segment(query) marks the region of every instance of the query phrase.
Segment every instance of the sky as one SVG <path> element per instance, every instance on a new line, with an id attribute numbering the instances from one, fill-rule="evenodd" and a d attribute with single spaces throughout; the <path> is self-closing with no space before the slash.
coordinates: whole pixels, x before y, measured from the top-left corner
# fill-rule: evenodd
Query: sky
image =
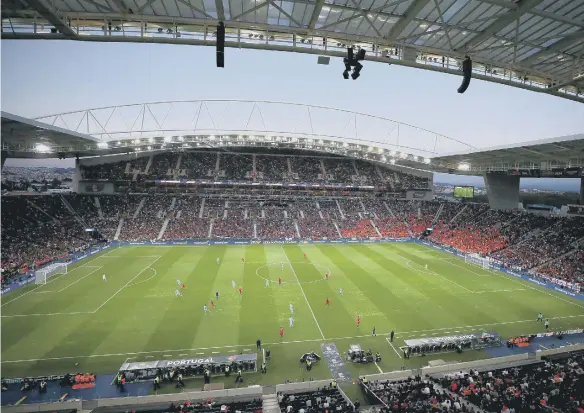
<path id="1" fill-rule="evenodd" d="M 198 99 L 235 99 L 284 101 L 320 105 L 368 113 L 415 125 L 465 142 L 477 147 L 484 147 L 580 133 L 584 133 L 584 105 L 561 98 L 473 79 L 465 94 L 455 93 L 462 77 L 392 65 L 365 61 L 359 80 L 344 80 L 341 75 L 343 66 L 340 58 L 331 58 L 330 66 L 316 65 L 317 56 L 292 53 L 226 48 L 225 69 L 215 68 L 214 48 L 200 46 L 49 41 L 1 40 L 1 106 L 2 110 L 26 117 L 36 117 L 56 113 L 105 106 L 158 101 Z M 30 164 L 30 160 L 7 160 L 7 165 Z"/>

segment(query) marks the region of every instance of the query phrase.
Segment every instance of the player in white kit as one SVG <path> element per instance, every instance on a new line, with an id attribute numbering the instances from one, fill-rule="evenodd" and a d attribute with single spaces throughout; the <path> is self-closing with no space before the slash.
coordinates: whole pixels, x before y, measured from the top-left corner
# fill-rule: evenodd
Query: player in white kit
<path id="1" fill-rule="evenodd" d="M 282 262 L 281 266 L 282 272 L 284 269 L 284 265 Z"/>
<path id="2" fill-rule="evenodd" d="M 268 288 L 270 287 L 270 281 L 266 279 L 265 282 L 265 287 Z"/>
<path id="3" fill-rule="evenodd" d="M 294 325 L 294 319 L 295 318 L 291 317 L 289 319 L 289 327 L 293 327 Z"/>
<path id="4" fill-rule="evenodd" d="M 293 316 L 294 312 L 294 308 L 292 303 L 291 302 L 289 306 L 290 310 L 290 312 Z"/>
<path id="5" fill-rule="evenodd" d="M 180 293 L 178 289 L 176 290 L 175 291 L 175 296 L 178 297 L 180 297 L 178 296 L 182 297 L 182 294 Z"/>
<path id="6" fill-rule="evenodd" d="M 234 280 L 232 280 L 232 288 L 236 288 L 236 284 Z"/>
<path id="7" fill-rule="evenodd" d="M 343 290 L 341 287 L 339 290 L 340 296 L 343 296 Z"/>
<path id="8" fill-rule="evenodd" d="M 177 279 L 178 280 L 176 280 L 179 287 L 183 286 L 182 285 L 181 281 Z"/>
<path id="9" fill-rule="evenodd" d="M 104 282 L 107 281 L 106 276 L 104 273 L 102 276 L 102 279 Z"/>
<path id="10" fill-rule="evenodd" d="M 205 304 L 203 308 L 204 310 L 205 315 L 208 311 L 209 312 L 208 308 Z"/>
<path id="11" fill-rule="evenodd" d="M 216 258 L 216 263 L 219 264 L 220 263 L 220 259 L 218 258 Z"/>

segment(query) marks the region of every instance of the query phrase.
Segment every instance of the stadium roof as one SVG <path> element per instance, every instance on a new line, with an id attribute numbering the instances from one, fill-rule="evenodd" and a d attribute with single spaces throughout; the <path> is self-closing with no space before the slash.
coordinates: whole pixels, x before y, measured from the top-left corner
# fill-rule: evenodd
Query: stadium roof
<path id="1" fill-rule="evenodd" d="M 546 170 L 566 168 L 577 168 L 584 167 L 584 134 L 573 135 L 514 144 L 474 150 L 461 153 L 449 154 L 432 158 L 432 163 L 438 171 L 442 171 L 450 169 L 463 174 L 480 175 L 488 171 L 504 171 L 521 169 L 526 170 Z"/>
<path id="2" fill-rule="evenodd" d="M 54 1 L 36 0 L 2 2 L 2 39 L 64 39 L 113 42 L 117 41 L 208 45 L 215 45 L 215 27 L 219 20 L 226 22 L 226 47 L 287 51 L 344 57 L 347 45 L 365 49 L 369 60 L 461 75 L 460 62 L 468 54 L 473 60 L 473 77 L 489 81 L 550 94 L 584 102 L 584 2 L 580 0 L 255 0 L 64 0 Z M 339 75 L 343 67 L 339 60 Z"/>
<path id="3" fill-rule="evenodd" d="M 2 151 L 6 151 L 9 157 L 30 157 L 41 158 L 46 157 L 55 158 L 57 154 L 51 149 L 54 147 L 72 147 L 81 148 L 94 146 L 99 140 L 91 136 L 75 132 L 55 126 L 50 125 L 5 112 L 1 112 L 1 137 Z"/>

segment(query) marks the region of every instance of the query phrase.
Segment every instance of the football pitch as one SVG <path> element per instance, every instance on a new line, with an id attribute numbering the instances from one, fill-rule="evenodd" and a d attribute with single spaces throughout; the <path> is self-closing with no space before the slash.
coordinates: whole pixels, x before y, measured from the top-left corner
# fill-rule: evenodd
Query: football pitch
<path id="1" fill-rule="evenodd" d="M 52 276 L 44 286 L 29 285 L 2 296 L 1 341 L 2 377 L 21 377 L 79 371 L 101 374 L 115 373 L 123 362 L 188 358 L 256 352 L 255 342 L 259 337 L 272 354 L 267 374 L 246 375 L 246 384 L 272 384 L 311 378 L 328 380 L 332 375 L 324 358 L 309 373 L 298 361 L 303 352 L 315 351 L 322 355 L 321 344 L 335 343 L 340 352 L 346 352 L 352 343 L 381 353 L 382 361 L 376 364 L 346 364 L 352 376 L 419 367 L 434 359 L 463 361 L 489 357 L 483 350 L 403 359 L 399 348 L 407 338 L 435 337 L 468 332 L 496 331 L 504 337 L 545 331 L 543 324 L 535 321 L 539 312 L 549 319 L 552 330 L 582 327 L 584 320 L 584 302 L 498 272 L 487 271 L 444 252 L 415 243 L 378 244 L 207 246 L 135 246 L 111 248 L 69 267 L 67 274 Z M 294 307 L 294 326 L 289 328 L 290 304 Z M 393 344 L 386 339 L 390 330 L 395 330 L 396 338 Z M 202 307 L 215 300 L 215 307 L 205 314 Z M 177 280 L 186 285 L 176 298 Z M 283 339 L 278 335 L 281 325 L 285 331 Z M 356 323 L 357 316 L 361 317 L 360 328 Z M 371 336 L 374 326 L 378 336 Z"/>

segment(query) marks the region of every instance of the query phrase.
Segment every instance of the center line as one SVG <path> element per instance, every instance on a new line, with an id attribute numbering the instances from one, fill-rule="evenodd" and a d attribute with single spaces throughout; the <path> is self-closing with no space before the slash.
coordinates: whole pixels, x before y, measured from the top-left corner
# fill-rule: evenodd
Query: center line
<path id="1" fill-rule="evenodd" d="M 324 335 L 312 309 L 311 305 L 310 305 L 305 293 L 297 275 L 282 245 L 281 248 L 292 270 L 294 275 L 297 280 L 299 286 L 308 306 L 311 312 L 317 326 L 323 339 L 325 339 Z"/>

